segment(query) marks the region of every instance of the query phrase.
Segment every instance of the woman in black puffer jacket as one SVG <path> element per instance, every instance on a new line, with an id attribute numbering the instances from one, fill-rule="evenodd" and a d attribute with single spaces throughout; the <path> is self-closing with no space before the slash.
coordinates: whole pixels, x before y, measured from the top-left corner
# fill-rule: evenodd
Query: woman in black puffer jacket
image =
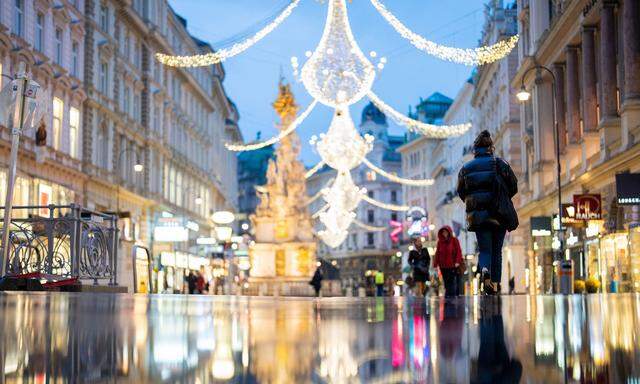
<path id="1" fill-rule="evenodd" d="M 494 156 L 494 149 L 492 140 L 489 132 L 485 130 L 481 132 L 474 142 L 474 159 L 465 164 L 459 172 L 457 191 L 460 198 L 466 203 L 467 225 L 469 231 L 475 232 L 479 249 L 479 257 L 478 268 L 482 275 L 483 289 L 486 294 L 496 294 L 499 290 L 499 283 L 501 279 L 502 257 L 502 248 L 506 232 L 505 223 L 501 223 L 496 214 L 496 195 L 495 191 L 497 172 L 504 182 L 509 198 L 508 204 L 511 204 L 510 198 L 517 194 L 517 178 L 508 163 L 502 159 Z"/>

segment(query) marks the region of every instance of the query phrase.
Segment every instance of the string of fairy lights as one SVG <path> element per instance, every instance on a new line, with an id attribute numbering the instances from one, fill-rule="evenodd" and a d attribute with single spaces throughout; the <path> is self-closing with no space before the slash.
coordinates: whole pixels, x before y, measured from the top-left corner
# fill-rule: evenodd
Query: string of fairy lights
<path id="1" fill-rule="evenodd" d="M 320 162 L 306 172 L 305 179 L 310 178 L 326 165 L 336 171 L 336 176 L 323 188 L 307 201 L 307 205 L 321 198 L 327 203 L 311 216 L 321 222 L 324 228 L 315 234 L 329 247 L 336 247 L 346 240 L 352 224 L 370 231 L 384 231 L 384 227 L 369 226 L 357 220 L 355 210 L 362 201 L 385 210 L 398 211 L 409 211 L 409 206 L 384 203 L 369 196 L 365 188 L 360 187 L 353 181 L 351 170 L 363 165 L 390 181 L 413 187 L 426 187 L 434 184 L 432 179 L 417 180 L 404 178 L 386 171 L 369 160 L 367 156 L 374 146 L 374 138 L 369 135 L 362 135 L 357 131 L 348 107 L 366 97 L 379 109 L 397 123 L 412 131 L 434 139 L 443 139 L 461 135 L 471 128 L 471 123 L 447 125 L 433 125 L 409 117 L 395 110 L 371 90 L 377 74 L 387 63 L 387 59 L 372 51 L 367 57 L 359 47 L 352 33 L 345 0 L 325 0 L 320 3 L 327 3 L 327 16 L 322 36 L 315 50 L 305 52 L 306 62 L 302 65 L 296 56 L 290 58 L 294 75 L 304 86 L 313 99 L 312 103 L 287 126 L 280 127 L 280 133 L 267 140 L 247 144 L 241 143 L 227 143 L 226 148 L 232 151 L 252 151 L 277 143 L 299 127 L 319 103 L 333 109 L 333 117 L 327 132 L 313 137 L 309 142 L 321 158 Z M 370 0 L 374 8 L 400 35 L 421 51 L 441 59 L 467 65 L 482 65 L 494 62 L 506 56 L 516 46 L 518 39 L 517 35 L 492 45 L 468 49 L 444 46 L 429 40 L 410 30 L 378 0 Z M 218 51 L 199 55 L 181 56 L 157 54 L 157 60 L 166 65 L 176 67 L 204 66 L 222 62 L 245 51 L 271 33 L 288 18 L 301 0 L 291 0 L 288 6 L 271 22 L 250 37 Z M 369 60 L 377 60 L 376 65 Z"/>

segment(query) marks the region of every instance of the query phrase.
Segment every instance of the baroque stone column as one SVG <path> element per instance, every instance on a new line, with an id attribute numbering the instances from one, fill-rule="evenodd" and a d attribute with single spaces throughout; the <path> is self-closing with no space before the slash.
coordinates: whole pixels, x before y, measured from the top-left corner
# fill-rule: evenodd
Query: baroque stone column
<path id="1" fill-rule="evenodd" d="M 593 26 L 583 26 L 582 35 L 582 61 L 581 65 L 582 71 L 582 114 L 583 124 L 582 157 L 583 172 L 588 166 L 588 160 L 598 152 L 600 148 L 600 139 L 597 131 L 598 127 L 597 104 L 598 106 L 597 93 L 596 54 L 595 49 L 595 38 L 596 28 Z"/>
<path id="2" fill-rule="evenodd" d="M 603 160 L 610 156 L 614 143 L 620 139 L 620 130 L 617 107 L 617 73 L 616 66 L 617 56 L 616 41 L 615 8 L 618 2 L 610 0 L 603 0 L 601 12 L 600 29 L 601 33 L 600 44 L 600 57 L 601 93 L 600 114 L 601 150 Z"/>
<path id="3" fill-rule="evenodd" d="M 640 139 L 640 1 L 636 0 L 625 0 L 622 9 L 622 45 L 624 60 L 624 91 L 621 112 L 622 144 L 623 148 L 626 148 L 634 143 L 634 139 L 631 135 L 635 136 L 635 143 Z"/>
<path id="4" fill-rule="evenodd" d="M 565 162 L 565 176 L 566 180 L 570 180 L 572 175 L 572 171 L 582 161 L 581 146 L 582 135 L 580 109 L 580 80 L 579 73 L 580 69 L 579 62 L 579 46 L 575 45 L 570 45 L 566 47 L 566 76 L 567 80 L 566 85 L 566 91 L 568 143 L 564 158 Z"/>
<path id="5" fill-rule="evenodd" d="M 565 65 L 562 63 L 554 63 L 553 67 L 553 71 L 556 78 L 556 110 L 558 121 L 558 127 L 560 147 L 561 152 L 565 151 L 567 144 L 567 132 L 566 113 L 565 102 L 566 98 L 565 85 Z"/>
<path id="6" fill-rule="evenodd" d="M 571 45 L 566 47 L 567 75 L 567 94 L 566 98 L 567 106 L 567 128 L 569 135 L 569 144 L 575 144 L 579 142 L 581 138 L 580 115 L 580 94 L 579 63 L 578 54 L 579 46 Z"/>

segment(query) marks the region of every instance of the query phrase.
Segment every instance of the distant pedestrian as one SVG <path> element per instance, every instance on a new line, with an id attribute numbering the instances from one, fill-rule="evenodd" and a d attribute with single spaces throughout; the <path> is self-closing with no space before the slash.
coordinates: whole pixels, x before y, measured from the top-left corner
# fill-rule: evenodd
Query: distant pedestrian
<path id="1" fill-rule="evenodd" d="M 384 296 L 384 285 L 385 281 L 384 274 L 381 270 L 377 270 L 375 274 L 376 295 L 376 296 L 380 297 Z"/>
<path id="2" fill-rule="evenodd" d="M 502 247 L 507 230 L 512 231 L 518 227 L 518 218 L 511 199 L 517 192 L 517 178 L 508 163 L 494 154 L 493 142 L 489 132 L 485 130 L 481 132 L 474 142 L 474 159 L 465 164 L 459 172 L 458 179 L 457 193 L 466 204 L 467 222 L 468 230 L 476 233 L 479 250 L 479 271 L 481 275 L 482 289 L 485 294 L 494 294 L 499 293 L 502 269 Z"/>
<path id="3" fill-rule="evenodd" d="M 509 280 L 509 294 L 512 295 L 514 294 L 515 288 L 515 279 L 513 275 Z"/>
<path id="4" fill-rule="evenodd" d="M 198 294 L 202 294 L 205 293 L 205 286 L 206 284 L 203 273 L 199 271 L 196 277 L 196 289 Z"/>
<path id="5" fill-rule="evenodd" d="M 429 253 L 426 247 L 423 247 L 422 241 L 420 237 L 413 238 L 413 246 L 415 248 L 411 250 L 408 257 L 408 262 L 412 269 L 413 279 L 415 286 L 415 291 L 418 296 L 425 296 L 427 292 L 427 281 L 429 281 L 429 267 L 431 262 Z"/>
<path id="6" fill-rule="evenodd" d="M 317 297 L 321 296 L 320 295 L 322 284 L 323 276 L 320 267 L 318 267 L 315 272 L 309 284 L 314 288 L 316 298 Z"/>
<path id="7" fill-rule="evenodd" d="M 458 239 L 454 237 L 451 227 L 445 226 L 438 231 L 438 238 L 436 251 L 434 259 L 434 268 L 439 268 L 443 278 L 445 291 L 445 296 L 450 297 L 458 295 L 458 286 L 460 267 L 463 261 L 461 248 Z"/>
<path id="8" fill-rule="evenodd" d="M 194 294 L 196 289 L 196 282 L 197 278 L 196 277 L 191 270 L 189 273 L 185 278 L 186 282 L 187 282 L 188 292 L 190 294 Z"/>

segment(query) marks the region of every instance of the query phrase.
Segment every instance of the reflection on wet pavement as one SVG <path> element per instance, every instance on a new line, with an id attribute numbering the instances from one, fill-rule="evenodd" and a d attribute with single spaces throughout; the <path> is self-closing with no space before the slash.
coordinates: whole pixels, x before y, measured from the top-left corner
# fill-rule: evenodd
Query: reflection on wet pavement
<path id="1" fill-rule="evenodd" d="M 196 296 L 149 296 L 70 294 L 11 294 L 0 294 L 1 327 L 0 366 L 6 383 L 169 382 L 201 383 L 220 382 L 245 383 L 400 383 L 409 382 L 442 383 L 500 383 L 529 382 L 640 383 L 640 295 L 627 294 L 560 297 L 546 296 L 514 296 L 499 298 L 463 298 L 451 301 L 436 297 L 429 300 L 340 298 L 318 300 Z"/>

